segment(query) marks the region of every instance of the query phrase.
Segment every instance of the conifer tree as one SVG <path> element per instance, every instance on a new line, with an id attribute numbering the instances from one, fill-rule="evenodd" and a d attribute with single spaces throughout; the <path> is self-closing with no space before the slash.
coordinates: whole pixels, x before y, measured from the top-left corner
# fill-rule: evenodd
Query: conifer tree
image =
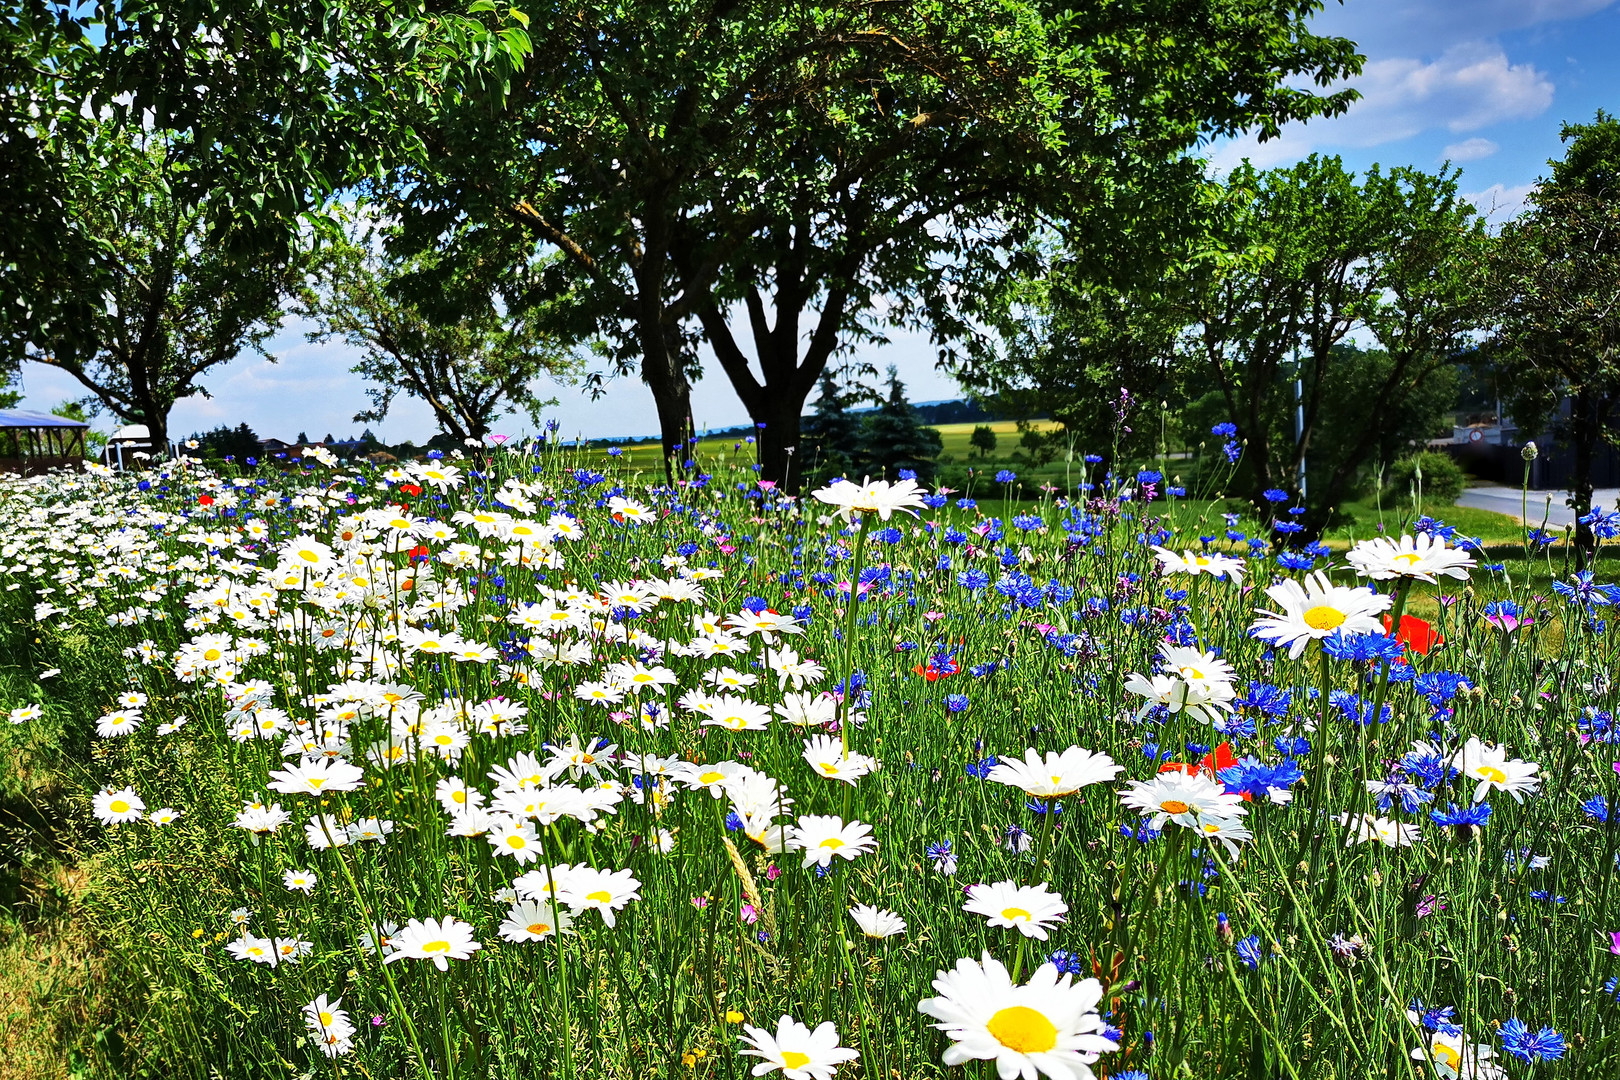
<path id="1" fill-rule="evenodd" d="M 938 432 L 921 424 L 915 410 L 906 399 L 905 389 L 893 365 L 888 368 L 888 397 L 866 421 L 860 442 L 858 461 L 862 471 L 874 478 L 898 479 L 902 470 L 913 472 L 919 483 L 930 484 L 936 471 L 935 459 L 944 447 Z"/>
<path id="2" fill-rule="evenodd" d="M 801 474 L 796 478 L 801 482 L 823 483 L 837 477 L 850 477 L 854 464 L 854 452 L 859 446 L 862 434 L 860 420 L 852 411 L 859 398 L 843 386 L 836 371 L 829 369 L 823 372 L 818 384 L 820 392 L 811 415 L 801 422 L 801 445 L 798 450 Z"/>

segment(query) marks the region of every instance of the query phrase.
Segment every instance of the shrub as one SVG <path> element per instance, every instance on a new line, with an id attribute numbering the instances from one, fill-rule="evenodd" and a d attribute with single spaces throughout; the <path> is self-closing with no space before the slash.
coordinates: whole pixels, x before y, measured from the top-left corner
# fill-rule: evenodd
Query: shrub
<path id="1" fill-rule="evenodd" d="M 1448 454 L 1430 451 L 1425 451 L 1397 461 L 1388 471 L 1384 495 L 1386 499 L 1404 499 L 1410 497 L 1415 487 L 1425 500 L 1453 503 L 1465 490 L 1468 477 L 1462 467 Z"/>

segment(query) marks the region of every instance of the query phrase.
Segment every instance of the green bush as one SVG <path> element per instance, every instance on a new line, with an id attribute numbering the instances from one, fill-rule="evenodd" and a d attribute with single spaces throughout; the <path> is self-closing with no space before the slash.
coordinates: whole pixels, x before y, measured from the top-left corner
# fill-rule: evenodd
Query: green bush
<path id="1" fill-rule="evenodd" d="M 1425 451 L 1398 461 L 1392 465 L 1386 477 L 1385 499 L 1406 499 L 1418 486 L 1424 499 L 1452 503 L 1460 496 L 1466 487 L 1468 477 L 1463 468 L 1448 454 L 1430 451 Z"/>

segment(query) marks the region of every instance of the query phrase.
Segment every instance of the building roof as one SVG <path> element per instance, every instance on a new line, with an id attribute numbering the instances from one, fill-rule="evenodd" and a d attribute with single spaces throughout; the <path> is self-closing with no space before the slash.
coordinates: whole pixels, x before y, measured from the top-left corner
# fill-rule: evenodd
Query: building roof
<path id="1" fill-rule="evenodd" d="M 110 437 L 110 442 L 131 441 L 146 441 L 150 439 L 149 428 L 145 425 L 125 425 L 114 431 Z"/>
<path id="2" fill-rule="evenodd" d="M 88 428 L 88 423 L 53 415 L 13 410 L 0 410 L 0 429 L 61 428 Z"/>

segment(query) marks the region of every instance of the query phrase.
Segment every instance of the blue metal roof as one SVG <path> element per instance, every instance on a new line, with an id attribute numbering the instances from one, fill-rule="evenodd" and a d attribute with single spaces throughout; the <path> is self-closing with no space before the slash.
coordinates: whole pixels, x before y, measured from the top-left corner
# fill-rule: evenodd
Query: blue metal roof
<path id="1" fill-rule="evenodd" d="M 11 410 L 0 410 L 0 429 L 35 428 L 89 428 L 87 423 L 53 415 Z"/>

